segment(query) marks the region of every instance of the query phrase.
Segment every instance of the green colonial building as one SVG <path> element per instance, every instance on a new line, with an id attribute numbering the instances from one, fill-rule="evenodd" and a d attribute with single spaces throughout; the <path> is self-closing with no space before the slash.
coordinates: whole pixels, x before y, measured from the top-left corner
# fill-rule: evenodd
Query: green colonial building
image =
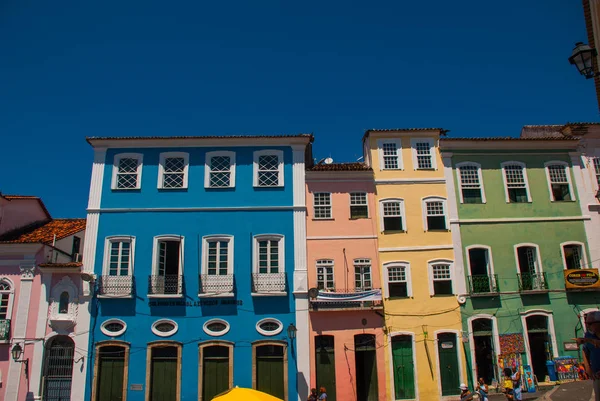
<path id="1" fill-rule="evenodd" d="M 591 268 L 584 223 L 589 217 L 582 212 L 576 182 L 581 174 L 578 163 L 577 138 L 443 138 L 440 143 L 448 191 L 448 211 L 455 255 L 454 280 L 461 310 L 464 346 L 470 384 L 481 376 L 489 384 L 500 380 L 502 366 L 517 366 L 532 370 L 528 377 L 533 384 L 534 374 L 540 382 L 549 374 L 546 362 L 562 356 L 579 357 L 577 346 L 573 347 L 572 338 L 583 334 L 583 316 L 590 310 L 596 310 L 600 292 L 596 291 L 597 270 Z M 571 275 L 569 290 L 565 286 L 566 269 Z M 576 279 L 582 274 L 590 276 L 586 283 Z"/>

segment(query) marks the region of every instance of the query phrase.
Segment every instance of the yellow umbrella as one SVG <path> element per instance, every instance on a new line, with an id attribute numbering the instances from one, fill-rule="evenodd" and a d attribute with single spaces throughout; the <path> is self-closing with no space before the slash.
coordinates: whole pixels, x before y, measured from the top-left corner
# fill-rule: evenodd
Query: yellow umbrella
<path id="1" fill-rule="evenodd" d="M 273 396 L 263 392 L 252 389 L 244 388 L 239 388 L 237 386 L 220 394 L 213 398 L 212 401 L 284 401 L 281 399 Z"/>

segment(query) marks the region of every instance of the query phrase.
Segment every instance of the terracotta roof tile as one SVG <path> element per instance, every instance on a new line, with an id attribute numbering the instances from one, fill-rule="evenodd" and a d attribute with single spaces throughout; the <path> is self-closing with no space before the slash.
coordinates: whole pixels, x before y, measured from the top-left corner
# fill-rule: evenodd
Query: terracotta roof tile
<path id="1" fill-rule="evenodd" d="M 372 168 L 368 166 L 364 163 L 354 162 L 348 163 L 342 163 L 322 164 L 318 164 L 311 167 L 306 170 L 310 171 L 368 171 L 372 171 Z"/>
<path id="2" fill-rule="evenodd" d="M 527 137 L 523 138 L 517 137 L 471 137 L 473 138 L 461 137 L 463 138 L 457 137 L 459 138 L 442 138 L 439 140 L 443 142 L 458 141 L 577 141 L 579 138 L 567 137 Z"/>
<path id="3" fill-rule="evenodd" d="M 155 139 L 164 140 L 189 139 L 225 139 L 239 138 L 243 139 L 262 138 L 272 139 L 281 138 L 309 138 L 312 142 L 314 138 L 312 134 L 301 133 L 297 134 L 266 135 L 220 135 L 192 136 L 145 136 L 147 137 L 137 136 L 111 137 L 86 137 L 86 141 L 89 143 L 94 140 L 157 140 Z"/>
<path id="4" fill-rule="evenodd" d="M 86 225 L 86 219 L 54 219 L 48 222 L 36 223 L 32 225 L 8 232 L 0 236 L 0 242 L 9 243 L 43 243 L 48 244 L 52 242 L 56 236 L 56 240 L 72 235 L 85 229 Z"/>
<path id="5" fill-rule="evenodd" d="M 38 265 L 39 267 L 46 268 L 71 268 L 80 267 L 84 265 L 80 262 L 69 262 L 67 263 L 43 263 Z"/>
<path id="6" fill-rule="evenodd" d="M 446 133 L 450 131 L 449 130 L 441 128 L 437 127 L 439 128 L 400 128 L 378 129 L 366 129 L 362 139 L 364 141 L 366 138 L 372 132 L 383 132 L 406 131 L 440 131 L 441 135 L 446 135 Z"/>

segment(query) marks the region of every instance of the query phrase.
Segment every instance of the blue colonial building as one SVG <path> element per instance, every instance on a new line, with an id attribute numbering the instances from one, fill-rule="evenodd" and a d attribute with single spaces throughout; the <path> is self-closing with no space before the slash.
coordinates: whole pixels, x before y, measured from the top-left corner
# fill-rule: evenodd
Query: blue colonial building
<path id="1" fill-rule="evenodd" d="M 234 386 L 255 388 L 289 401 L 306 398 L 308 391 L 308 305 L 306 291 L 306 249 L 304 167 L 306 157 L 310 157 L 312 135 L 282 136 L 87 138 L 95 152 L 87 220 L 87 239 L 84 251 L 84 276 L 92 293 L 90 337 L 86 400 L 99 401 L 109 400 L 148 401 L 211 400 L 213 396 Z"/>

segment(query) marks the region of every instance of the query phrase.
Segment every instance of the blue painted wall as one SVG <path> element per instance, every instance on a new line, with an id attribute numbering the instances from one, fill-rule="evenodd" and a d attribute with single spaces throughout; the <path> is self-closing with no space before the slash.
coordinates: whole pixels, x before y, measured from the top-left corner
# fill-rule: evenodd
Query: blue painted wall
<path id="1" fill-rule="evenodd" d="M 115 339 L 131 343 L 128 384 L 144 384 L 144 391 L 128 391 L 127 401 L 143 401 L 145 396 L 146 346 L 151 341 L 171 340 L 183 343 L 182 364 L 181 400 L 198 400 L 198 344 L 204 341 L 223 340 L 234 342 L 234 385 L 252 388 L 252 342 L 260 340 L 281 340 L 288 341 L 288 396 L 291 401 L 296 398 L 296 361 L 294 349 L 287 338 L 287 327 L 296 320 L 292 288 L 294 261 L 293 210 L 157 212 L 135 212 L 101 213 L 95 255 L 95 273 L 102 275 L 105 237 L 115 235 L 135 236 L 134 270 L 136 298 L 132 299 L 94 299 L 91 303 L 92 322 L 88 366 L 87 400 L 91 397 L 95 342 Z M 112 150 L 107 151 L 101 206 L 105 208 L 268 206 L 292 206 L 292 153 L 290 148 L 268 148 L 284 150 L 284 188 L 254 188 L 252 178 L 252 152 L 261 148 L 244 147 L 227 149 L 192 148 L 178 149 L 140 149 Z M 241 301 L 242 305 L 222 305 L 221 301 L 233 298 L 199 298 L 198 294 L 202 255 L 202 236 L 225 233 L 234 237 L 234 254 L 235 300 Z M 148 277 L 152 272 L 153 237 L 164 234 L 174 234 L 184 236 L 184 299 L 151 299 L 147 297 Z M 287 296 L 251 297 L 252 252 L 253 236 L 259 234 L 282 234 L 285 238 L 285 264 Z M 204 188 L 204 154 L 213 150 L 231 150 L 236 152 L 236 185 L 235 189 L 209 190 Z M 190 154 L 188 190 L 157 190 L 159 152 L 184 151 Z M 123 152 L 144 153 L 141 191 L 114 191 L 110 190 L 114 155 Z M 154 335 L 151 330 L 152 322 L 166 317 L 178 322 L 178 333 L 166 338 Z M 126 322 L 127 330 L 121 337 L 106 337 L 100 330 L 101 322 L 111 318 L 118 318 Z M 275 318 L 283 322 L 283 331 L 275 336 L 264 336 L 256 331 L 256 322 L 267 317 Z M 203 324 L 212 318 L 223 318 L 232 327 L 225 336 L 211 337 L 202 330 Z M 167 302 L 185 302 L 185 306 L 148 306 L 152 301 Z M 217 301 L 218 305 L 201 305 Z"/>

